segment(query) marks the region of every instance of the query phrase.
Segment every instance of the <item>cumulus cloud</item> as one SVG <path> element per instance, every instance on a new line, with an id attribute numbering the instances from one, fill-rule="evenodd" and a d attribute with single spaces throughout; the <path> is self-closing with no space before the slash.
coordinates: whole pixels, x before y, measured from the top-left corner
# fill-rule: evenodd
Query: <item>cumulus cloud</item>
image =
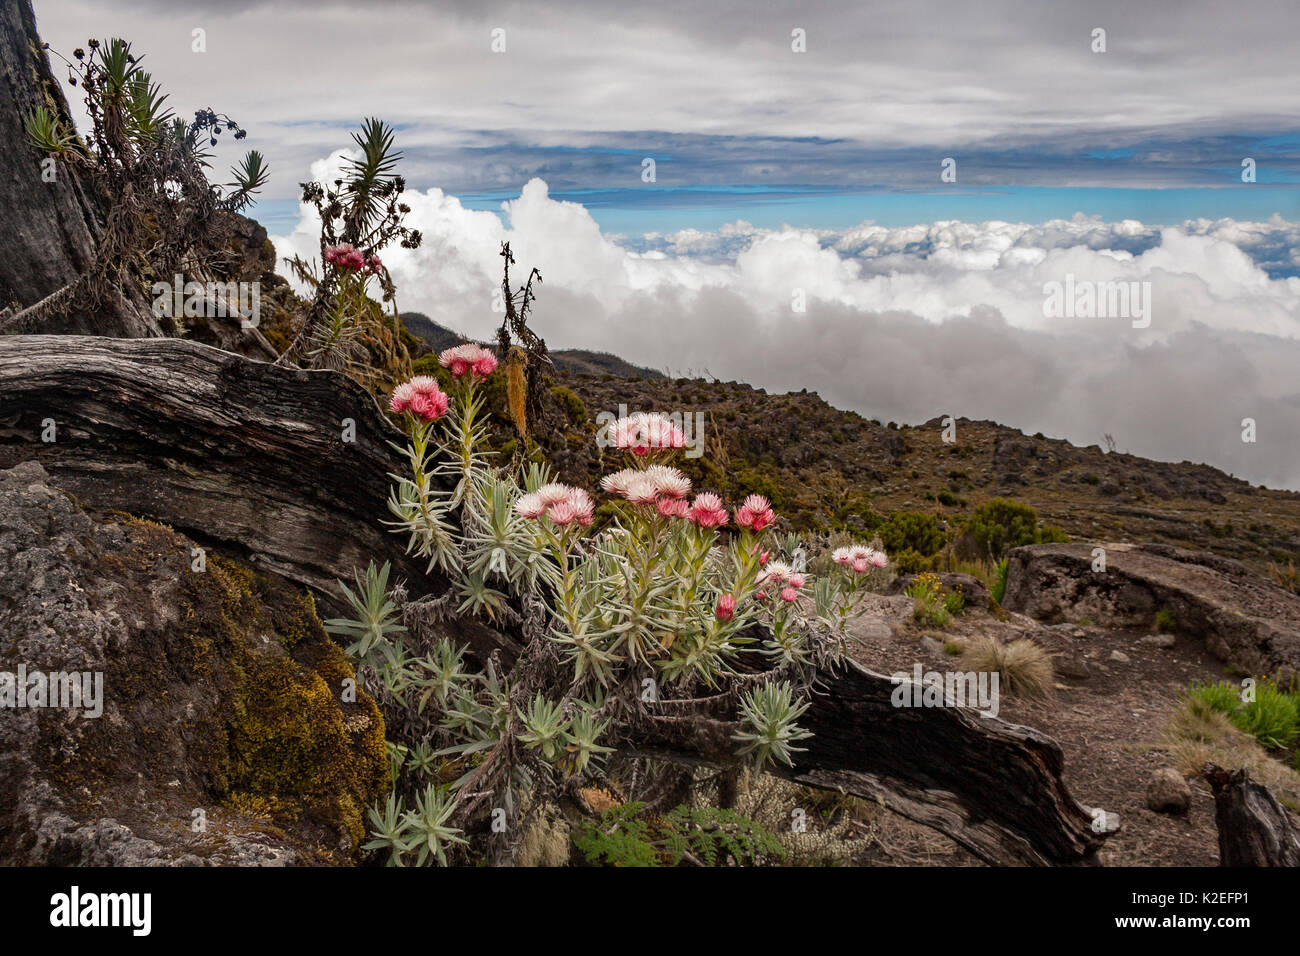
<path id="1" fill-rule="evenodd" d="M 1109 431 L 1124 450 L 1161 459 L 1205 461 L 1257 483 L 1300 488 L 1300 392 L 1293 375 L 1300 366 L 1300 277 L 1271 278 L 1263 264 L 1292 242 L 1298 226 L 1288 222 L 1195 221 L 1163 228 L 1082 217 L 1039 224 L 940 222 L 895 229 L 863 224 L 841 232 L 755 228 L 742 221 L 712 233 L 694 230 L 627 243 L 604 234 L 583 205 L 553 200 L 544 181 L 534 179 L 496 213 L 470 210 L 440 189 L 409 193 L 410 224 L 425 233 L 421 249 L 386 251 L 404 309 L 423 311 L 439 323 L 476 337 L 487 337 L 499 321 L 491 300 L 499 284 L 499 243 L 509 239 L 521 268 L 539 267 L 545 279 L 533 324 L 553 348 L 580 347 L 611 351 L 639 364 L 679 371 L 692 369 L 777 390 L 817 389 L 830 403 L 876 418 L 917 423 L 944 414 L 986 419 L 1094 445 Z M 1123 282 L 1150 289 L 1150 326 L 1135 329 L 1132 316 L 1054 317 L 1044 314 L 1045 287 L 1068 279 L 1075 283 Z M 315 214 L 305 206 L 297 230 L 275 240 L 279 254 L 317 255 Z M 313 178 L 332 180 L 342 152 L 312 166 Z M 1242 418 L 1257 420 L 1258 442 L 1241 442 Z"/>

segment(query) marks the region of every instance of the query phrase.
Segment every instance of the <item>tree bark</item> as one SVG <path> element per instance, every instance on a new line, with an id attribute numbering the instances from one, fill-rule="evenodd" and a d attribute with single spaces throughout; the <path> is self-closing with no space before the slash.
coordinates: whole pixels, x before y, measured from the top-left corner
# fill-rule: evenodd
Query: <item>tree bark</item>
<path id="1" fill-rule="evenodd" d="M 256 362 L 211 347 L 176 339 L 135 340 L 72 336 L 0 336 L 0 468 L 33 458 L 86 506 L 117 509 L 164 522 L 201 542 L 240 555 L 251 564 L 314 590 L 326 606 L 337 600 L 334 582 L 371 560 L 391 561 L 414 597 L 443 595 L 449 583 L 404 555 L 404 542 L 382 528 L 391 475 L 404 461 L 388 443 L 404 440 L 363 388 L 334 372 L 298 370 Z M 796 782 L 882 800 L 889 808 L 951 836 L 981 858 L 995 864 L 1057 864 L 1087 861 L 1105 837 L 1093 831 L 1091 813 L 1070 796 L 1061 779 L 1062 753 L 1054 741 L 1036 731 L 954 708 L 895 708 L 891 679 L 850 663 L 834 673 L 824 671 L 802 724 L 814 733 L 792 769 L 778 771 Z M 735 766 L 734 725 L 721 701 L 716 713 L 679 721 L 648 718 L 633 729 L 630 751 L 687 763 Z M 508 664 L 518 653 L 517 636 L 460 618 L 449 625 L 480 660 L 498 648 Z M 348 419 L 355 424 L 355 441 L 343 440 Z"/>
<path id="2" fill-rule="evenodd" d="M 1300 834 L 1283 807 L 1266 787 L 1252 780 L 1247 770 L 1243 768 L 1231 773 L 1211 763 L 1206 763 L 1203 775 L 1211 787 L 1215 800 L 1221 866 L 1293 867 L 1300 865 Z"/>

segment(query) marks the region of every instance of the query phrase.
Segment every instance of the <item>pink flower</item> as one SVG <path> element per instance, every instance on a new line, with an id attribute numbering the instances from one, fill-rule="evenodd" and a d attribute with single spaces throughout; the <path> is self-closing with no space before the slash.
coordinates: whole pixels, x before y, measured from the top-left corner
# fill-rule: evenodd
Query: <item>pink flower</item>
<path id="1" fill-rule="evenodd" d="M 691 513 L 690 507 L 684 499 L 667 497 L 660 497 L 656 503 L 656 508 L 661 515 L 672 518 L 689 518 Z"/>
<path id="2" fill-rule="evenodd" d="M 806 582 L 805 575 L 798 573 L 791 573 L 787 579 L 787 582 L 790 587 L 797 589 L 803 588 Z"/>
<path id="3" fill-rule="evenodd" d="M 399 385 L 395 388 L 390 399 L 390 411 L 400 414 L 408 409 L 412 399 L 416 392 L 411 383 L 407 382 Z"/>
<path id="4" fill-rule="evenodd" d="M 558 526 L 565 526 L 577 520 L 578 514 L 568 500 L 563 500 L 551 506 L 547 512 L 547 517 Z"/>
<path id="5" fill-rule="evenodd" d="M 734 613 L 736 602 L 734 596 L 728 593 L 720 596 L 718 600 L 715 612 L 717 618 L 722 621 L 727 621 L 731 619 Z"/>
<path id="6" fill-rule="evenodd" d="M 485 378 L 497 368 L 498 360 L 492 351 L 474 343 L 467 343 L 445 350 L 439 354 L 439 361 L 442 366 L 449 369 L 454 377 L 459 378 L 472 372 L 478 380 Z"/>
<path id="7" fill-rule="evenodd" d="M 601 488 L 607 492 L 622 497 L 626 497 L 627 490 L 631 482 L 643 474 L 636 469 L 626 468 L 605 476 L 601 481 Z"/>
<path id="8" fill-rule="evenodd" d="M 780 596 L 782 600 L 788 603 L 792 603 L 796 601 L 798 597 L 798 592 L 794 587 L 788 586 L 781 590 Z"/>
<path id="9" fill-rule="evenodd" d="M 549 507 L 567 499 L 575 489 L 562 483 L 553 482 L 541 486 L 536 493 L 545 506 Z"/>
<path id="10" fill-rule="evenodd" d="M 362 252 L 349 243 L 342 243 L 326 248 L 323 253 L 323 259 L 328 264 L 332 264 L 339 268 L 350 270 L 359 270 L 367 266 L 367 260 Z"/>
<path id="11" fill-rule="evenodd" d="M 587 491 L 580 488 L 573 487 L 569 489 L 569 495 L 563 502 L 573 513 L 579 524 L 583 526 L 590 526 L 594 519 L 594 503 Z"/>
<path id="12" fill-rule="evenodd" d="M 654 450 L 685 448 L 685 434 L 665 416 L 657 414 L 636 413 L 616 421 L 612 427 L 613 443 L 620 450 L 629 451 L 638 456 L 644 457 Z"/>
<path id="13" fill-rule="evenodd" d="M 696 496 L 695 500 L 690 509 L 690 515 L 693 521 L 701 528 L 715 528 L 727 523 L 728 515 L 719 496 L 709 492 L 705 492 Z"/>
<path id="14" fill-rule="evenodd" d="M 654 483 L 659 494 L 673 498 L 683 498 L 690 493 L 691 487 L 690 480 L 676 468 L 663 465 L 650 465 L 644 472 L 646 478 Z"/>
<path id="15" fill-rule="evenodd" d="M 433 421 L 443 416 L 449 410 L 450 398 L 442 392 L 436 380 L 427 376 L 416 376 L 409 381 L 396 387 L 390 399 L 390 410 L 395 413 L 408 412 L 427 421 Z"/>
<path id="16" fill-rule="evenodd" d="M 383 267 L 382 262 L 377 255 L 371 255 L 367 261 L 367 269 L 371 272 L 377 274 L 381 271 Z"/>
<path id="17" fill-rule="evenodd" d="M 449 407 L 449 397 L 439 390 L 435 392 L 418 392 L 412 397 L 409 407 L 411 413 L 427 421 L 434 421 L 442 417 L 447 411 Z"/>
<path id="18" fill-rule="evenodd" d="M 854 546 L 837 548 L 833 553 L 832 558 L 838 564 L 851 567 L 854 573 L 864 573 L 873 567 L 882 568 L 888 564 L 888 556 L 884 553 L 863 545 L 852 545 Z"/>
<path id="19" fill-rule="evenodd" d="M 628 482 L 624 495 L 631 503 L 648 505 L 654 503 L 658 495 L 658 489 L 654 482 L 640 473 Z"/>
<path id="20" fill-rule="evenodd" d="M 760 567 L 765 567 L 768 563 L 770 559 L 770 551 L 763 551 L 760 555 L 759 559 L 759 563 Z"/>
<path id="21" fill-rule="evenodd" d="M 765 566 L 758 579 L 758 584 L 764 584 L 769 582 L 784 583 L 791 574 L 789 566 L 782 562 L 778 561 L 773 561 Z"/>
<path id="22" fill-rule="evenodd" d="M 515 510 L 518 514 L 527 519 L 537 519 L 546 512 L 546 506 L 538 493 L 530 493 L 522 496 L 515 503 Z"/>
<path id="23" fill-rule="evenodd" d="M 774 521 L 775 515 L 767 499 L 763 495 L 751 494 L 746 498 L 744 503 L 736 514 L 736 523 L 741 526 L 757 532 L 762 530 Z"/>

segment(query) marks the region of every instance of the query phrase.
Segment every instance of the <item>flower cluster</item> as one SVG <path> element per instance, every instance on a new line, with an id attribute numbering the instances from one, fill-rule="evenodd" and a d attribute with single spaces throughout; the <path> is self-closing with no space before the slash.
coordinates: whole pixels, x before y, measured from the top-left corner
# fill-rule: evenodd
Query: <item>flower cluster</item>
<path id="1" fill-rule="evenodd" d="M 545 516 L 556 525 L 561 527 L 576 523 L 581 526 L 591 526 L 594 515 L 594 503 L 586 490 L 560 483 L 548 483 L 534 492 L 526 494 L 519 498 L 515 505 L 516 512 L 526 519 L 538 519 Z"/>
<path id="2" fill-rule="evenodd" d="M 771 561 L 766 563 L 758 578 L 758 591 L 757 596 L 759 600 L 767 600 L 767 588 L 778 591 L 782 602 L 793 603 L 798 599 L 800 590 L 805 586 L 806 578 L 804 574 L 794 571 L 782 561 Z"/>
<path id="3" fill-rule="evenodd" d="M 337 245 L 327 247 L 323 254 L 324 261 L 328 264 L 332 264 L 339 268 L 354 271 L 365 270 L 377 274 L 382 268 L 382 262 L 376 254 L 367 258 L 363 253 L 350 243 L 342 243 Z"/>
<path id="4" fill-rule="evenodd" d="M 727 523 L 728 519 L 728 514 L 719 496 L 710 492 L 705 492 L 698 495 L 692 505 L 690 514 L 691 518 L 699 527 L 709 529 L 718 527 Z"/>
<path id="5" fill-rule="evenodd" d="M 686 438 L 683 430 L 662 414 L 638 413 L 619 419 L 611 426 L 612 443 L 620 450 L 631 452 L 640 457 L 648 456 L 652 451 L 685 448 Z"/>
<path id="6" fill-rule="evenodd" d="M 440 418 L 448 411 L 450 399 L 441 389 L 436 380 L 428 376 L 416 376 L 407 382 L 399 385 L 393 391 L 389 406 L 390 410 L 395 413 L 409 412 L 413 415 L 429 423 Z"/>
<path id="7" fill-rule="evenodd" d="M 835 549 L 832 555 L 833 561 L 837 564 L 851 569 L 855 573 L 862 574 L 873 568 L 882 568 L 886 566 L 888 559 L 886 554 L 863 545 L 854 545 Z"/>
<path id="8" fill-rule="evenodd" d="M 728 513 L 719 496 L 708 491 L 697 495 L 692 503 L 687 500 L 691 492 L 691 482 L 682 472 L 670 466 L 654 464 L 643 469 L 627 468 L 606 476 L 601 481 L 602 490 L 638 505 L 653 506 L 662 516 L 688 520 L 702 528 L 713 529 L 727 524 Z"/>
<path id="9" fill-rule="evenodd" d="M 735 518 L 738 525 L 756 532 L 760 532 L 775 520 L 775 514 L 767 498 L 757 494 L 751 494 L 745 500 L 741 508 L 737 510 Z"/>
<path id="10" fill-rule="evenodd" d="M 494 372 L 498 365 L 498 359 L 492 351 L 474 343 L 466 343 L 440 352 L 439 359 L 441 366 L 449 369 L 454 377 L 459 378 L 470 374 L 481 380 Z"/>

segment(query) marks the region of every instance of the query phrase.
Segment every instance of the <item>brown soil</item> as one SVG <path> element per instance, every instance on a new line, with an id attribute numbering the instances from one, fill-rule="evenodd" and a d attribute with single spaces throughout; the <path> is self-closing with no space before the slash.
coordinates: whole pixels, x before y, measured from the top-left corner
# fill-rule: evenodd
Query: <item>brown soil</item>
<path id="1" fill-rule="evenodd" d="M 1205 782 L 1191 779 L 1193 802 L 1186 816 L 1172 816 L 1147 810 L 1144 793 L 1152 771 L 1173 762 L 1158 741 L 1180 694 L 1194 681 L 1223 679 L 1225 667 L 1197 641 L 1179 636 L 1174 647 L 1166 650 L 1140 642 L 1147 632 L 1064 625 L 1046 628 L 1025 617 L 967 609 L 941 631 L 908 621 L 892 625 L 867 616 L 856 629 L 860 642 L 852 652 L 856 660 L 879 673 L 909 672 L 918 661 L 927 670 L 964 670 L 961 655 L 922 647 L 922 637 L 930 636 L 943 645 L 993 633 L 1005 640 L 1028 634 L 1053 655 L 1080 655 L 1090 673 L 1084 680 L 1057 675 L 1053 697 L 1038 702 L 1001 694 L 999 718 L 1038 729 L 1056 739 L 1065 754 L 1065 783 L 1079 802 L 1120 815 L 1121 829 L 1109 838 L 1098 856 L 1101 864 L 1124 866 L 1214 866 L 1219 863 L 1213 800 Z M 869 853 L 862 863 L 960 865 L 975 862 L 964 850 L 950 842 L 923 860 L 910 851 L 901 862 L 877 853 Z M 1128 655 L 1128 663 L 1109 660 L 1113 650 Z"/>

